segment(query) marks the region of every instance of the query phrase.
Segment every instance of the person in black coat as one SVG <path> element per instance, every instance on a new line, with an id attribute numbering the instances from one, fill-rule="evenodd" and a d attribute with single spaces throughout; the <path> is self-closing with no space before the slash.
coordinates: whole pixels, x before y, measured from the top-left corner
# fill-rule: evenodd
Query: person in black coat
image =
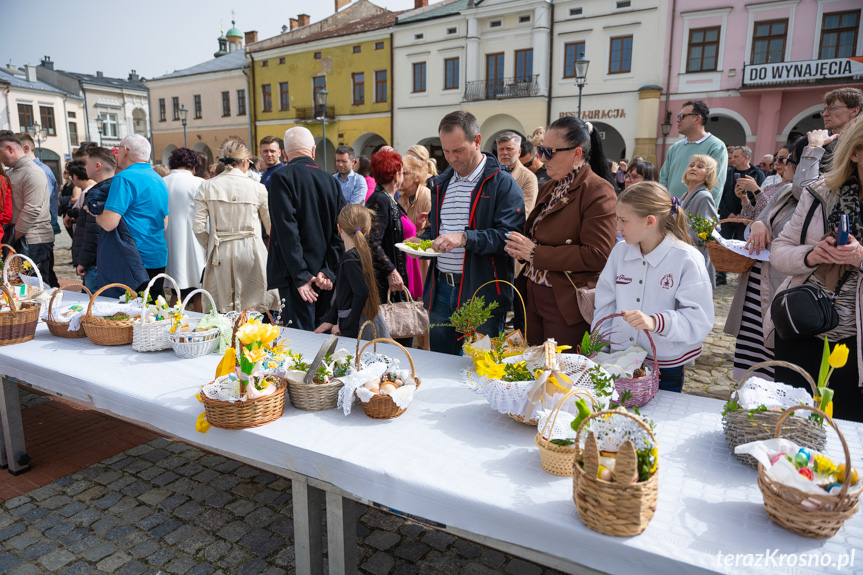
<path id="1" fill-rule="evenodd" d="M 337 181 L 318 167 L 313 160 L 316 147 L 311 132 L 303 127 L 294 127 L 285 132 L 285 152 L 289 163 L 272 174 L 268 193 L 271 227 L 267 266 L 268 289 L 278 289 L 285 306 L 282 314 L 283 324 L 299 329 L 313 331 L 324 313 L 328 310 L 339 260 L 344 250 L 344 245 L 337 231 L 337 218 L 345 203 Z"/>

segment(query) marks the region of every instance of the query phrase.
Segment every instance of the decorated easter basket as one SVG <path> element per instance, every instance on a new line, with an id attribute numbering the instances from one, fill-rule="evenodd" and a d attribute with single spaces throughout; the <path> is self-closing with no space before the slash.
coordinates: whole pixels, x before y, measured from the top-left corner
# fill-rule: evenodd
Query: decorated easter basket
<path id="1" fill-rule="evenodd" d="M 474 346 L 474 342 L 466 341 L 462 347 L 464 355 L 471 357 L 474 363 L 474 368 L 478 368 L 478 361 L 482 359 L 487 350 L 478 349 Z M 510 286 L 518 297 L 522 304 L 523 310 L 526 316 L 526 307 L 523 297 L 513 284 L 505 280 L 491 280 L 479 286 L 473 295 L 471 301 L 475 298 L 480 289 L 490 284 L 497 283 L 503 283 Z M 508 349 L 504 351 L 504 357 L 511 357 L 519 355 L 524 352 L 527 347 L 526 343 L 527 339 L 527 329 L 525 325 L 525 332 L 523 335 L 524 344 L 517 348 Z M 491 334 L 488 336 L 495 340 L 497 338 Z"/>
<path id="2" fill-rule="evenodd" d="M 227 402 L 209 398 L 203 392 L 199 394 L 205 407 L 206 419 L 212 426 L 227 429 L 243 429 L 257 427 L 267 424 L 280 418 L 284 411 L 287 380 L 274 375 L 268 375 L 265 379 L 276 386 L 276 391 L 269 395 L 244 401 Z M 241 382 L 241 386 L 246 385 Z"/>
<path id="3" fill-rule="evenodd" d="M 726 412 L 722 419 L 726 441 L 733 454 L 737 445 L 773 438 L 783 411 L 777 410 L 760 411 L 740 409 Z M 823 452 L 826 445 L 826 431 L 821 423 L 801 417 L 792 417 L 785 420 L 783 427 L 783 437 L 811 450 Z M 809 384 L 814 397 L 818 394 L 815 382 L 807 372 L 798 366 L 784 361 L 772 360 L 758 363 L 750 367 L 739 380 L 738 387 L 742 386 L 755 371 L 763 367 L 779 366 L 796 371 L 802 375 Z M 758 465 L 758 461 L 749 454 L 734 454 L 739 461 L 754 468 Z"/>
<path id="4" fill-rule="evenodd" d="M 556 424 L 558 416 L 565 401 L 579 396 L 588 398 L 595 410 L 599 410 L 599 405 L 595 398 L 583 388 L 573 388 L 560 399 L 545 422 L 542 429 L 535 436 L 535 443 L 539 449 L 541 466 L 548 473 L 560 476 L 571 476 L 573 472 L 573 466 L 575 455 L 575 445 L 560 445 L 552 442 L 551 436 Z"/>
<path id="5" fill-rule="evenodd" d="M 333 379 L 327 383 L 315 384 L 313 380 L 318 369 L 322 364 L 326 355 L 334 352 L 338 343 L 338 337 L 330 334 L 318 351 L 307 372 L 301 376 L 294 372 L 289 371 L 286 375 L 289 388 L 289 398 L 292 405 L 298 409 L 306 411 L 322 411 L 337 408 L 339 392 L 344 385 L 340 379 Z"/>
<path id="6" fill-rule="evenodd" d="M 655 397 L 659 389 L 659 379 L 660 377 L 655 344 L 650 331 L 644 331 L 650 343 L 651 353 L 654 359 L 651 372 L 644 376 L 636 378 L 618 378 L 615 382 L 615 388 L 621 396 L 628 390 L 630 396 L 622 405 L 629 407 L 640 407 L 645 405 Z M 611 319 L 618 317 L 622 317 L 623 314 L 617 313 L 605 317 L 597 322 L 594 331 L 598 330 L 601 324 Z"/>
<path id="7" fill-rule="evenodd" d="M 756 260 L 730 250 L 723 246 L 716 240 L 705 242 L 711 262 L 717 271 L 741 274 L 749 270 Z M 713 228 L 725 222 L 748 224 L 753 220 L 737 218 L 725 218 L 714 223 Z"/>
<path id="8" fill-rule="evenodd" d="M 82 338 L 87 337 L 82 324 L 75 330 L 69 330 L 70 325 L 69 322 L 57 321 L 53 316 L 53 306 L 55 299 L 61 290 L 70 289 L 81 289 L 85 291 L 88 296 L 92 296 L 92 292 L 82 284 L 78 283 L 74 283 L 65 285 L 54 291 L 49 301 L 47 319 L 44 320 L 48 327 L 51 334 L 57 337 L 64 338 Z"/>
<path id="9" fill-rule="evenodd" d="M 789 531 L 809 538 L 828 538 L 836 534 L 846 521 L 855 515 L 859 506 L 859 496 L 863 488 L 863 484 L 854 491 L 850 493 L 851 469 L 851 455 L 845 438 L 832 419 L 820 410 L 812 407 L 799 405 L 790 407 L 782 413 L 777 423 L 774 433 L 775 438 L 780 438 L 782 426 L 795 410 L 806 410 L 821 416 L 836 432 L 841 442 L 845 458 L 846 471 L 840 492 L 834 496 L 826 492 L 822 495 L 803 492 L 796 488 L 771 479 L 760 462 L 758 466 L 758 485 L 763 497 L 765 511 L 772 521 Z"/>
<path id="10" fill-rule="evenodd" d="M 33 301 L 40 305 L 40 316 L 47 312 L 48 297 L 39 297 L 46 293 L 48 287 L 44 282 L 41 274 L 35 262 L 27 256 L 19 253 L 9 253 L 3 265 L 3 284 L 10 288 L 10 292 L 17 295 L 19 301 Z M 18 269 L 17 273 L 10 276 L 11 269 Z M 19 293 L 23 288 L 25 296 Z"/>
<path id="11" fill-rule="evenodd" d="M 149 311 L 148 301 L 151 288 L 159 278 L 165 278 L 172 283 L 176 294 L 180 294 L 180 289 L 174 278 L 164 273 L 160 273 L 152 278 L 145 289 L 142 300 L 142 312 L 140 317 L 133 322 L 133 337 L 132 346 L 135 351 L 142 352 L 158 351 L 168 349 L 172 347 L 168 337 L 168 331 L 172 324 L 172 319 L 166 319 L 150 322 L 146 322 Z"/>
<path id="12" fill-rule="evenodd" d="M 192 359 L 205 356 L 217 350 L 219 345 L 220 329 L 216 327 L 201 331 L 193 331 L 194 327 L 190 324 L 190 330 L 177 330 L 171 334 L 170 328 L 162 328 L 166 331 L 169 344 L 179 358 Z M 210 301 L 213 313 L 218 313 L 215 303 L 210 293 L 203 289 L 199 288 L 189 293 L 182 303 L 179 313 L 183 314 L 189 301 L 198 293 L 205 295 Z M 193 319 L 194 323 L 198 323 L 201 319 Z"/>
<path id="13" fill-rule="evenodd" d="M 11 256 L 18 252 L 10 245 L 6 244 L 0 244 L 0 251 L 6 251 L 5 255 L 3 256 L 4 278 L 4 283 L 14 286 L 23 283 L 19 276 L 20 267 L 22 262 L 18 258 L 14 258 L 10 263 Z"/>
<path id="14" fill-rule="evenodd" d="M 105 290 L 115 287 L 120 287 L 134 294 L 134 290 L 123 284 L 117 283 L 111 283 L 101 288 L 91 295 L 86 314 L 80 321 L 87 336 L 94 344 L 107 346 L 131 344 L 133 339 L 133 319 L 117 321 L 91 315 L 96 298 Z"/>
<path id="15" fill-rule="evenodd" d="M 374 419 L 392 419 L 401 415 L 406 411 L 406 408 L 400 408 L 390 396 L 385 394 L 376 394 L 367 402 L 360 402 L 366 415 Z M 394 340 L 387 338 L 375 338 L 364 345 L 357 354 L 356 361 L 357 370 L 361 369 L 361 361 L 362 354 L 370 345 L 374 345 L 376 350 L 376 343 L 381 342 L 390 343 L 395 345 L 402 350 L 410 363 L 411 373 L 417 388 L 419 387 L 421 382 L 416 373 L 414 362 L 411 355 L 406 348 Z"/>
<path id="16" fill-rule="evenodd" d="M 41 312 L 40 304 L 30 301 L 17 302 L 7 286 L 3 285 L 0 287 L 9 305 L 9 310 L 0 312 L 0 346 L 25 342 L 33 339 Z"/>
<path id="17" fill-rule="evenodd" d="M 580 442 L 582 433 L 588 423 L 595 419 L 608 416 L 629 418 L 641 426 L 656 447 L 656 440 L 650 428 L 643 420 L 628 412 L 612 410 L 603 410 L 592 414 L 583 421 L 578 430 L 575 441 L 575 453 L 573 468 L 573 498 L 581 521 L 589 528 L 605 535 L 622 536 L 634 536 L 644 531 L 655 513 L 657 502 L 659 465 L 647 480 L 630 483 L 617 483 L 598 478 L 599 453 L 595 436 L 592 431 L 588 436 L 583 450 Z M 616 465 L 637 470 L 637 455 L 634 447 L 627 449 L 622 446 L 618 453 Z M 632 444 L 628 439 L 623 446 Z"/>

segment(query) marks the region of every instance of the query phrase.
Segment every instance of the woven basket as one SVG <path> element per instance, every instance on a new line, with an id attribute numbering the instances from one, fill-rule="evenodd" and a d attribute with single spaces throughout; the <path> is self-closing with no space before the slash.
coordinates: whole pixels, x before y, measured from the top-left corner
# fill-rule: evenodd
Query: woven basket
<path id="1" fill-rule="evenodd" d="M 150 294 L 150 289 L 159 278 L 170 280 L 177 294 L 181 293 L 177 283 L 169 274 L 161 273 L 152 278 L 145 289 L 142 300 L 142 314 L 133 324 L 133 337 L 132 346 L 135 351 L 142 352 L 158 351 L 172 348 L 167 335 L 172 324 L 172 319 L 167 319 L 146 323 L 146 318 L 149 313 L 147 302 Z"/>
<path id="2" fill-rule="evenodd" d="M 655 344 L 650 331 L 645 331 L 650 344 L 653 361 L 653 368 L 650 374 L 639 378 L 620 378 L 615 381 L 615 388 L 622 397 L 623 392 L 628 390 L 632 396 L 621 405 L 628 407 L 640 407 L 645 405 L 654 398 L 658 391 L 660 375 Z M 597 322 L 594 330 L 597 330 L 602 323 L 610 319 L 623 316 L 622 312 L 604 317 Z"/>
<path id="3" fill-rule="evenodd" d="M 539 447 L 541 467 L 548 473 L 560 476 L 572 476 L 576 449 L 574 445 L 560 445 L 553 443 L 545 437 L 546 432 L 550 422 L 553 431 L 558 416 L 565 401 L 574 396 L 582 396 L 590 399 L 594 410 L 599 410 L 599 405 L 593 396 L 586 390 L 582 388 L 573 388 L 565 394 L 553 409 L 542 430 L 535 435 L 535 444 Z"/>
<path id="4" fill-rule="evenodd" d="M 277 391 L 267 396 L 245 401 L 228 402 L 210 399 L 202 392 L 200 396 L 205 408 L 207 421 L 213 426 L 225 429 L 243 429 L 261 426 L 280 418 L 284 411 L 287 381 L 278 376 L 270 375 L 265 378 L 277 385 Z"/>
<path id="5" fill-rule="evenodd" d="M 723 425 L 726 440 L 732 453 L 738 445 L 772 438 L 782 413 L 778 410 L 751 412 L 743 409 L 727 413 L 723 418 Z M 785 421 L 783 437 L 811 450 L 822 452 L 826 449 L 826 431 L 822 425 L 806 418 L 794 417 Z M 747 370 L 738 382 L 738 387 L 747 381 L 752 373 L 762 367 L 779 366 L 794 370 L 801 374 L 809 384 L 814 396 L 818 394 L 816 384 L 810 375 L 797 365 L 777 360 L 772 360 L 755 364 Z M 749 454 L 735 454 L 738 460 L 754 468 L 758 465 L 758 461 Z"/>
<path id="6" fill-rule="evenodd" d="M 8 285 L 20 285 L 24 282 L 19 278 L 20 262 L 16 259 L 13 263 L 9 263 L 9 256 L 17 254 L 17 252 L 11 245 L 5 244 L 0 244 L 0 252 L 3 252 L 4 283 Z"/>
<path id="7" fill-rule="evenodd" d="M 41 311 L 40 304 L 33 302 L 16 302 L 12 292 L 3 284 L 0 288 L 8 301 L 10 310 L 0 312 L 0 346 L 20 343 L 28 341 L 34 338 Z"/>
<path id="8" fill-rule="evenodd" d="M 845 458 L 846 470 L 840 493 L 836 495 L 830 495 L 825 491 L 823 495 L 815 495 L 803 492 L 793 487 L 775 481 L 768 477 L 763 465 L 758 464 L 758 484 L 763 496 L 765 510 L 770 519 L 788 531 L 811 538 L 827 538 L 832 536 L 842 527 L 846 520 L 854 516 L 858 510 L 860 493 L 863 488 L 863 483 L 854 492 L 850 492 L 851 457 L 847 443 L 843 435 L 831 418 L 816 408 L 801 405 L 792 407 L 784 411 L 778 421 L 774 434 L 774 438 L 779 438 L 782 426 L 792 412 L 802 409 L 820 415 L 836 432 L 842 444 Z M 811 508 L 804 507 L 803 501 Z"/>
<path id="9" fill-rule="evenodd" d="M 134 290 L 123 284 L 117 283 L 112 283 L 101 288 L 91 295 L 89 304 L 85 316 L 81 319 L 81 323 L 87 336 L 94 344 L 107 346 L 131 344 L 133 339 L 133 320 L 115 321 L 92 315 L 92 309 L 96 298 L 104 291 L 113 287 L 120 287 L 134 294 Z"/>
<path id="10" fill-rule="evenodd" d="M 28 284 L 26 296 L 18 301 L 35 301 L 35 298 L 45 292 L 47 287 L 35 262 L 29 257 L 19 253 L 10 253 L 4 262 L 3 267 L 3 284 L 9 286 L 19 286 L 25 283 L 21 275 L 26 275 L 21 268 L 24 263 L 29 263 L 31 269 L 35 274 L 39 284 L 39 288 L 33 289 Z M 47 300 L 38 303 L 47 311 Z M 17 273 L 10 274 L 11 269 L 17 269 Z M 10 279 L 14 276 L 17 280 Z"/>
<path id="11" fill-rule="evenodd" d="M 389 395 L 379 393 L 374 395 L 368 402 L 360 402 L 366 415 L 375 419 L 392 419 L 401 415 L 406 411 L 406 408 L 399 408 Z M 369 345 L 376 345 L 377 342 L 385 342 L 393 344 L 400 348 L 406 356 L 411 366 L 411 375 L 415 382 L 417 389 L 421 383 L 419 378 L 416 374 L 415 366 L 412 357 L 406 348 L 394 340 L 387 338 L 375 338 L 364 345 L 357 355 L 356 359 L 357 369 L 360 370 L 360 358 L 362 354 Z"/>
<path id="12" fill-rule="evenodd" d="M 463 345 L 463 353 L 471 358 L 474 364 L 474 369 L 478 368 L 478 363 L 483 357 L 487 350 L 481 350 L 475 349 L 471 343 L 466 341 Z M 503 283 L 510 286 L 521 302 L 526 318 L 526 307 L 525 302 L 521 294 L 513 284 L 505 280 L 491 280 L 479 286 L 472 296 L 471 301 L 475 298 L 480 289 L 490 284 L 497 283 Z M 525 344 L 522 348 L 513 349 L 504 352 L 504 357 L 511 357 L 519 355 L 527 348 L 527 328 L 525 324 L 525 332 L 522 334 Z M 490 334 L 491 339 L 495 339 Z"/>
<path id="13" fill-rule="evenodd" d="M 185 359 L 192 359 L 204 356 L 214 352 L 218 347 L 221 330 L 215 327 L 201 332 L 188 330 L 178 331 L 171 333 L 169 328 L 164 327 L 169 343 L 178 357 Z M 188 303 L 197 293 L 201 293 L 209 299 L 214 313 L 218 313 L 215 303 L 210 293 L 203 289 L 199 288 L 189 293 L 182 303 L 179 313 L 183 314 Z M 201 320 L 197 318 L 196 324 Z"/>
<path id="14" fill-rule="evenodd" d="M 330 335 L 324 342 L 302 380 L 296 379 L 289 374 L 287 378 L 289 390 L 289 398 L 292 405 L 298 409 L 306 411 L 322 411 L 336 408 L 338 403 L 338 393 L 344 385 L 341 380 L 335 379 L 325 384 L 318 384 L 312 383 L 315 373 L 322 363 L 325 355 L 334 352 L 339 340 L 336 335 Z"/>
<path id="15" fill-rule="evenodd" d="M 587 422 L 592 419 L 610 414 L 614 417 L 628 417 L 636 421 L 646 430 L 655 445 L 656 440 L 648 425 L 641 419 L 627 412 L 603 410 L 592 414 L 583 421 L 577 432 L 575 443 L 575 454 L 573 468 L 573 497 L 578 513 L 579 519 L 589 528 L 603 534 L 617 536 L 631 536 L 639 534 L 645 529 L 656 511 L 658 486 L 658 468 L 651 477 L 644 481 L 633 483 L 615 483 L 602 480 L 586 472 L 578 463 L 585 454 L 580 447 L 580 436 Z"/>
<path id="16" fill-rule="evenodd" d="M 73 331 L 69 329 L 70 323 L 55 320 L 52 316 L 53 312 L 52 306 L 57 295 L 61 290 L 73 288 L 76 289 L 82 289 L 86 292 L 88 296 L 92 296 L 92 292 L 82 284 L 78 283 L 63 285 L 53 293 L 49 301 L 47 318 L 45 321 L 51 334 L 57 337 L 64 338 L 82 338 L 87 337 L 81 324 L 78 329 Z"/>
<path id="17" fill-rule="evenodd" d="M 705 242 L 711 261 L 717 271 L 741 274 L 749 270 L 755 262 L 754 259 L 730 250 L 721 245 L 718 241 L 713 240 Z M 749 224 L 753 220 L 734 218 L 726 218 L 715 223 L 713 227 L 715 229 L 716 225 L 727 222 Z"/>

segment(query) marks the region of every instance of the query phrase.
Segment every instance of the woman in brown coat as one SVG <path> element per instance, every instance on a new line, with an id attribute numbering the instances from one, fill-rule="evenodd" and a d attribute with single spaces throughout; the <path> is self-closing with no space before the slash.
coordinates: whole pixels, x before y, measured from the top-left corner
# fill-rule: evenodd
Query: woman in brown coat
<path id="1" fill-rule="evenodd" d="M 615 243 L 616 218 L 615 211 L 616 196 L 598 134 L 590 124 L 573 117 L 564 117 L 551 124 L 544 135 L 544 145 L 537 147 L 550 179 L 540 190 L 535 207 L 526 220 L 524 235 L 514 232 L 508 233 L 507 252 L 517 259 L 527 262 L 519 278 L 520 291 L 527 294 L 526 332 L 530 345 L 538 345 L 552 337 L 561 345 L 578 346 L 584 333 L 590 329 L 590 320 L 583 317 L 579 309 L 576 291 L 580 287 L 593 288 Z"/>

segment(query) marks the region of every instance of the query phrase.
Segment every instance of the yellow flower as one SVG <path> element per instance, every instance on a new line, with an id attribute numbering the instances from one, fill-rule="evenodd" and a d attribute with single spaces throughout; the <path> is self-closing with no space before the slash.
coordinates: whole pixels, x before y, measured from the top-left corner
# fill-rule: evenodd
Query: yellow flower
<path id="1" fill-rule="evenodd" d="M 233 372 L 236 366 L 236 349 L 233 347 L 228 347 L 222 359 L 218 364 L 215 377 L 221 377 Z"/>
<path id="2" fill-rule="evenodd" d="M 247 349 L 243 349 L 243 354 L 247 361 L 253 364 L 260 362 L 266 359 L 267 355 L 266 351 L 262 349 L 259 349 L 251 351 Z"/>
<path id="3" fill-rule="evenodd" d="M 836 473 L 836 465 L 826 456 L 819 454 L 815 454 L 813 458 L 814 460 L 814 470 L 818 473 L 824 475 L 828 475 Z"/>
<path id="4" fill-rule="evenodd" d="M 243 345 L 248 345 L 259 340 L 260 334 L 259 334 L 261 326 L 250 321 L 242 326 L 237 331 L 237 337 Z"/>
<path id="5" fill-rule="evenodd" d="M 275 369 L 278 367 L 278 363 L 275 361 L 268 361 L 267 363 L 267 367 L 270 369 Z"/>
<path id="6" fill-rule="evenodd" d="M 649 452 L 649 455 L 653 458 L 653 462 L 651 467 L 648 473 L 652 474 L 656 471 L 658 464 L 658 453 L 656 448 L 652 448 Z"/>
<path id="7" fill-rule="evenodd" d="M 844 367 L 847 361 L 849 353 L 849 348 L 845 344 L 841 344 L 835 346 L 828 360 L 830 366 L 835 369 Z"/>
<path id="8" fill-rule="evenodd" d="M 479 375 L 488 377 L 494 379 L 501 379 L 505 373 L 505 366 L 502 364 L 498 364 L 492 361 L 490 355 L 486 353 L 487 354 L 483 354 L 483 358 L 477 361 L 477 366 L 476 370 Z"/>
<path id="9" fill-rule="evenodd" d="M 275 340 L 280 334 L 280 329 L 273 325 L 269 324 L 265 324 L 260 326 L 258 334 L 261 343 L 266 344 L 271 342 Z"/>
<path id="10" fill-rule="evenodd" d="M 563 351 L 571 349 L 571 346 L 567 345 L 563 345 L 559 346 L 555 346 L 557 347 L 555 349 L 556 353 L 562 353 Z"/>
<path id="11" fill-rule="evenodd" d="M 206 413 L 201 413 L 198 417 L 196 421 L 195 427 L 196 431 L 203 433 L 207 432 L 211 426 L 206 417 Z"/>

